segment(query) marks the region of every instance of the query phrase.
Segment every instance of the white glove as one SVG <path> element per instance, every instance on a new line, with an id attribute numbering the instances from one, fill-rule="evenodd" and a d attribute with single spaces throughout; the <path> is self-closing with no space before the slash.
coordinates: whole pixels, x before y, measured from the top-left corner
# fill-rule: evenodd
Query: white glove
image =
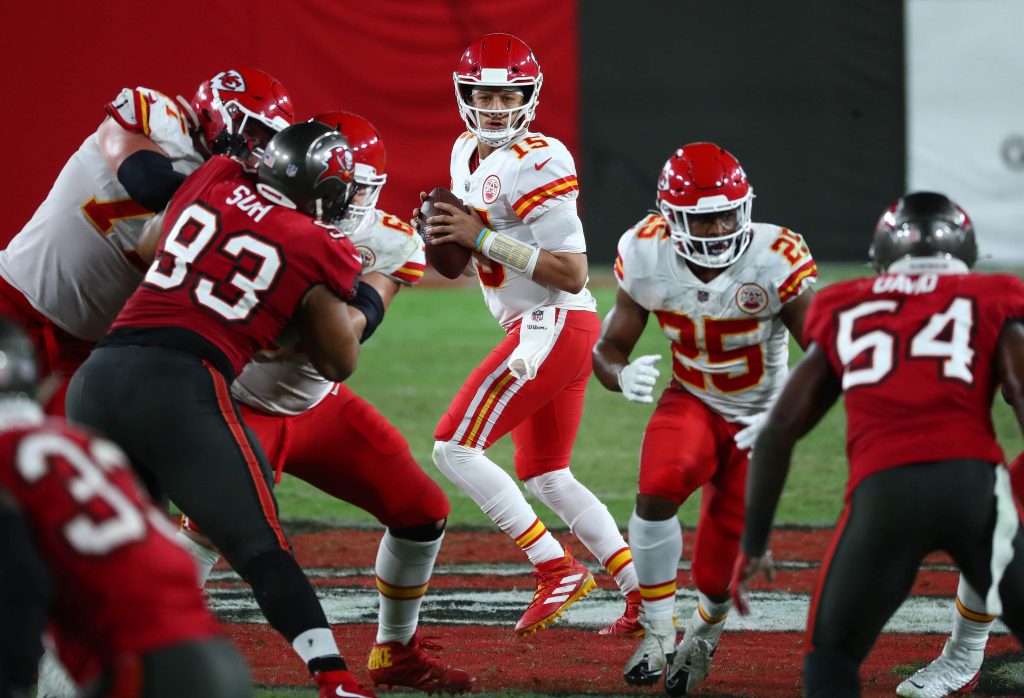
<path id="1" fill-rule="evenodd" d="M 734 440 L 737 447 L 742 450 L 752 448 L 764 426 L 769 411 L 766 410 L 757 414 L 733 419 L 734 422 L 745 425 L 745 427 L 734 434 Z"/>
<path id="2" fill-rule="evenodd" d="M 661 359 L 661 355 L 645 355 L 634 360 L 621 370 L 618 376 L 618 380 L 623 396 L 629 401 L 641 403 L 653 403 L 653 389 L 660 374 L 659 370 L 652 365 Z"/>

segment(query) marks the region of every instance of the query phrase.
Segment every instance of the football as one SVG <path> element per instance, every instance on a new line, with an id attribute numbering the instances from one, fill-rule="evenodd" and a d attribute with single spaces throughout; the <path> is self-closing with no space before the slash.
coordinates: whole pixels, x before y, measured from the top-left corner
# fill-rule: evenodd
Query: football
<path id="1" fill-rule="evenodd" d="M 424 222 L 429 218 L 436 215 L 447 215 L 444 211 L 433 206 L 436 202 L 440 202 L 463 208 L 464 204 L 459 198 L 446 188 L 436 187 L 428 194 L 428 198 L 421 203 L 419 216 L 420 230 L 425 242 L 425 255 L 428 263 L 442 275 L 450 279 L 456 279 L 461 275 L 469 262 L 472 253 L 470 249 L 455 243 L 436 245 L 431 243 L 430 227 Z"/>

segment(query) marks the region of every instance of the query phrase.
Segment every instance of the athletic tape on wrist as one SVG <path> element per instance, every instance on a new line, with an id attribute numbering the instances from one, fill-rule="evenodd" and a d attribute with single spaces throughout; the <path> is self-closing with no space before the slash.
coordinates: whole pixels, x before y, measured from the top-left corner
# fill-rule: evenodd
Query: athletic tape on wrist
<path id="1" fill-rule="evenodd" d="M 540 249 L 531 245 L 523 243 L 501 233 L 490 231 L 490 234 L 484 237 L 479 251 L 489 258 L 526 274 L 531 278 L 540 254 Z"/>

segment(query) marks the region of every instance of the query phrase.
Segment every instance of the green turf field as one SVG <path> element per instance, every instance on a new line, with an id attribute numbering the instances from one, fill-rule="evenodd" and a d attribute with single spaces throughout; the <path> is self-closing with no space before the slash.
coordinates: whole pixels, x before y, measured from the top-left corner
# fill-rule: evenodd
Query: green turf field
<path id="1" fill-rule="evenodd" d="M 420 464 L 448 493 L 452 506 L 450 527 L 491 527 L 491 522 L 466 495 L 450 484 L 432 465 L 433 428 L 467 374 L 503 335 L 485 307 L 476 284 L 446 285 L 404 290 L 388 312 L 387 319 L 362 352 L 357 373 L 347 384 L 368 400 L 403 432 Z M 581 429 L 575 445 L 572 468 L 577 478 L 597 494 L 623 529 L 628 521 L 635 493 L 640 439 L 653 406 L 629 403 L 618 393 L 610 393 L 593 378 L 588 390 Z M 782 499 L 778 522 L 796 524 L 831 524 L 840 511 L 846 469 L 844 450 L 845 417 L 840 404 L 798 446 L 791 476 Z M 312 520 L 334 524 L 373 524 L 370 515 L 330 498 L 286 475 L 277 492 L 283 518 L 287 521 Z M 998 398 L 994 414 L 1001 443 L 1010 458 L 1021 450 L 1022 438 L 1010 411 Z M 670 373 L 669 346 L 653 319 L 633 355 L 658 353 L 665 357 L 660 364 L 663 385 Z M 613 304 L 615 282 L 606 268 L 592 273 L 591 287 L 603 317 Z M 821 284 L 870 273 L 863 265 L 825 265 Z M 507 437 L 489 450 L 491 458 L 511 470 L 511 442 Z M 695 497 L 681 510 L 684 524 L 694 525 L 698 511 Z M 534 501 L 548 528 L 565 529 L 561 520 Z M 800 360 L 801 351 L 793 345 L 790 363 Z"/>

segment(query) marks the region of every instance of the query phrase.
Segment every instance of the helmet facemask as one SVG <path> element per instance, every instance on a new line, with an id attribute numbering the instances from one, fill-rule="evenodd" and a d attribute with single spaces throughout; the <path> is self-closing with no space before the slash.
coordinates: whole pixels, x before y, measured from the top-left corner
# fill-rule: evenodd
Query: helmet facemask
<path id="1" fill-rule="evenodd" d="M 658 210 L 669 223 L 670 236 L 675 243 L 675 251 L 685 259 L 699 266 L 707 268 L 722 268 L 730 266 L 743 254 L 751 240 L 751 216 L 753 192 L 749 190 L 739 202 L 730 200 L 723 195 L 704 197 L 694 206 L 675 206 L 662 199 L 658 201 Z M 707 236 L 694 234 L 693 229 L 713 224 L 715 220 L 721 220 L 720 225 L 727 225 L 731 232 L 723 235 Z"/>
<path id="2" fill-rule="evenodd" d="M 500 147 L 508 143 L 527 130 L 535 116 L 543 76 L 538 76 L 535 81 L 531 77 L 527 83 L 504 82 L 506 70 L 492 70 L 501 74 L 501 82 L 490 84 L 485 82 L 491 69 L 482 70 L 484 80 L 473 82 L 461 80 L 458 74 L 454 75 L 455 91 L 460 113 L 469 131 L 473 133 L 481 143 L 493 147 Z M 510 108 L 476 107 L 472 102 L 475 89 L 519 91 L 523 96 L 523 104 Z M 486 119 L 495 115 L 508 122 L 504 129 L 485 128 Z"/>
<path id="3" fill-rule="evenodd" d="M 387 174 L 378 174 L 374 167 L 361 163 L 355 162 L 355 187 L 351 202 L 342 218 L 335 223 L 336 227 L 343 232 L 351 234 L 360 228 L 375 209 L 383 187 L 387 179 Z"/>

